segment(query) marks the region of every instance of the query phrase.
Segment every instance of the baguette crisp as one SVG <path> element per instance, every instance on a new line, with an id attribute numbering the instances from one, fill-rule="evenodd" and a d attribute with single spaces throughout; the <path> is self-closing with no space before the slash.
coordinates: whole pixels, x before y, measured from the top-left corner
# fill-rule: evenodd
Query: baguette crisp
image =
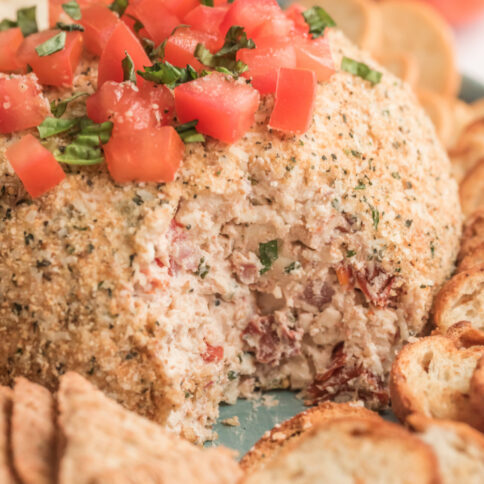
<path id="1" fill-rule="evenodd" d="M 240 462 L 241 467 L 245 472 L 250 473 L 263 468 L 269 462 L 289 444 L 302 437 L 305 433 L 319 424 L 337 418 L 341 418 L 350 416 L 380 419 L 378 414 L 366 409 L 358 404 L 325 402 L 316 407 L 311 408 L 276 426 L 265 434 L 243 458 Z"/>
<path id="2" fill-rule="evenodd" d="M 257 484 L 276 483 L 280 484 L 347 483 L 401 483 L 416 484 L 431 483 L 436 484 L 440 482 L 437 460 L 430 447 L 398 425 L 371 418 L 347 417 L 321 423 L 290 444 L 263 468 L 249 475 L 243 484 Z"/>
<path id="3" fill-rule="evenodd" d="M 471 484 L 479 484 L 484 482 L 484 435 L 463 423 L 459 423 L 446 420 L 434 420 L 415 414 L 408 417 L 408 422 L 412 429 L 417 433 L 418 437 L 431 446 L 438 459 L 443 484 L 456 484 L 460 483 Z"/>
<path id="4" fill-rule="evenodd" d="M 11 438 L 14 468 L 24 484 L 51 484 L 55 482 L 56 460 L 56 437 L 55 414 L 55 403 L 52 394 L 45 388 L 22 378 L 17 378 L 13 392 L 13 402 Z"/>
<path id="5" fill-rule="evenodd" d="M 476 412 L 470 403 L 471 381 L 479 360 L 484 356 L 484 346 L 480 345 L 467 347 L 460 345 L 457 341 L 445 336 L 436 335 L 419 339 L 416 343 L 407 345 L 399 354 L 394 362 L 391 375 L 390 384 L 393 411 L 402 422 L 411 414 L 418 413 L 430 418 L 448 419 L 466 422 L 478 429 L 484 430 L 484 411 Z"/>
<path id="6" fill-rule="evenodd" d="M 11 449 L 9 439 L 11 421 L 12 403 L 12 392 L 10 388 L 0 386 L 0 482 L 3 484 L 18 484 L 16 479 L 12 470 L 11 453 Z"/>

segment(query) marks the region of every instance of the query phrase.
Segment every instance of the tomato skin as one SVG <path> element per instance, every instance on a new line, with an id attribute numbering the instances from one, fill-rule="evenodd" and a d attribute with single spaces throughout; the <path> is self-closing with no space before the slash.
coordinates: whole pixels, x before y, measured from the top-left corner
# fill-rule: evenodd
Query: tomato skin
<path id="1" fill-rule="evenodd" d="M 183 22 L 195 29 L 204 32 L 208 32 L 212 34 L 219 34 L 221 24 L 224 19 L 229 7 L 228 5 L 223 5 L 216 7 L 210 7 L 200 4 L 185 16 Z"/>
<path id="2" fill-rule="evenodd" d="M 189 12 L 195 8 L 200 4 L 200 0 L 162 0 L 162 2 L 167 9 L 181 19 Z"/>
<path id="3" fill-rule="evenodd" d="M 195 58 L 194 51 L 199 43 L 204 44 L 210 51 L 214 52 L 219 47 L 219 38 L 208 33 L 197 31 L 190 28 L 180 28 L 172 35 L 167 40 L 165 46 L 165 60 L 178 67 L 183 68 L 189 64 L 198 71 L 204 70 L 204 66 Z"/>
<path id="4" fill-rule="evenodd" d="M 55 86 L 71 86 L 73 83 L 75 71 L 79 62 L 83 47 L 83 37 L 81 32 L 66 32 L 66 38 L 65 47 L 60 51 L 47 56 L 41 57 L 37 54 L 35 48 L 45 42 L 59 33 L 59 30 L 49 30 L 33 34 L 24 39 L 17 53 L 18 59 L 22 62 L 31 66 L 34 72 L 37 76 L 41 84 Z"/>
<path id="5" fill-rule="evenodd" d="M 130 10 L 131 14 L 143 24 L 149 38 L 154 41 L 157 45 L 167 39 L 176 27 L 181 24 L 180 19 L 166 7 L 163 0 L 138 0 L 138 2 L 132 5 Z"/>
<path id="6" fill-rule="evenodd" d="M 119 17 L 107 7 L 100 5 L 95 5 L 81 10 L 82 14 L 82 18 L 79 22 L 84 28 L 84 40 L 86 48 L 92 53 L 98 56 L 100 56 L 115 27 L 119 21 Z"/>
<path id="7" fill-rule="evenodd" d="M 221 361 L 223 359 L 224 355 L 224 350 L 222 346 L 213 346 L 207 342 L 205 342 L 206 344 L 206 351 L 201 355 L 203 360 L 208 363 L 217 362 Z"/>
<path id="8" fill-rule="evenodd" d="M 47 99 L 43 96 L 41 87 L 38 83 L 34 74 L 20 76 L 0 76 L 0 133 L 4 134 L 11 133 L 38 126 L 50 113 L 50 107 Z"/>
<path id="9" fill-rule="evenodd" d="M 302 14 L 307 8 L 297 3 L 293 3 L 285 11 L 286 17 L 292 20 L 294 24 L 295 30 L 301 33 L 309 35 L 309 26 L 306 22 Z"/>
<path id="10" fill-rule="evenodd" d="M 10 146 L 6 151 L 6 157 L 14 170 L 22 182 L 25 188 L 32 198 L 39 197 L 60 183 L 65 178 L 65 174 L 61 167 L 52 154 L 31 134 L 27 134 L 16 143 Z"/>
<path id="11" fill-rule="evenodd" d="M 294 43 L 296 55 L 296 67 L 303 69 L 308 69 L 314 71 L 319 82 L 328 81 L 335 72 L 334 60 L 333 60 L 329 41 L 327 36 L 326 36 L 315 39 L 303 38 L 296 39 Z"/>
<path id="12" fill-rule="evenodd" d="M 151 66 L 152 64 L 140 42 L 124 22 L 119 22 L 115 27 L 101 55 L 99 63 L 98 82 L 98 88 L 102 86 L 106 81 L 111 80 L 117 82 L 122 82 L 124 77 L 122 66 L 122 61 L 126 56 L 126 51 L 131 57 L 135 67 L 135 71 L 142 70 L 144 66 Z M 137 82 L 138 86 L 142 85 L 144 80 L 137 74 Z"/>
<path id="13" fill-rule="evenodd" d="M 18 49 L 22 43 L 24 38 L 20 28 L 12 28 L 0 33 L 0 72 L 25 72 L 26 65 L 20 62 L 16 54 Z"/>
<path id="14" fill-rule="evenodd" d="M 235 0 L 231 5 L 221 25 L 221 31 L 223 35 L 233 26 L 236 25 L 244 27 L 248 37 L 252 37 L 258 28 L 266 22 L 271 22 L 284 15 L 276 0 Z"/>
<path id="15" fill-rule="evenodd" d="M 73 21 L 64 11 L 62 8 L 63 4 L 67 3 L 67 0 L 49 0 L 49 24 L 51 28 L 55 27 L 56 23 L 59 21 L 67 22 L 68 23 L 72 23 Z M 77 2 L 81 8 L 96 5 L 102 5 L 107 6 L 111 5 L 113 0 L 77 0 Z"/>
<path id="16" fill-rule="evenodd" d="M 183 84 L 175 88 L 175 105 L 178 118 L 181 123 L 198 120 L 197 131 L 215 138 L 227 143 L 233 143 L 243 136 L 252 126 L 259 103 L 259 93 L 250 85 L 228 79 L 223 74 L 214 73 L 188 83 Z"/>
<path id="17" fill-rule="evenodd" d="M 274 93 L 276 90 L 278 71 L 280 67 L 296 67 L 296 53 L 294 47 L 288 43 L 266 47 L 258 47 L 252 50 L 244 49 L 239 52 L 237 57 L 249 66 L 249 70 L 242 75 L 252 80 L 252 85 L 262 94 Z"/>
<path id="18" fill-rule="evenodd" d="M 183 159 L 185 149 L 185 145 L 176 131 L 172 126 L 150 127 L 135 130 L 129 123 L 114 124 L 113 132 L 109 142 L 104 147 L 105 157 L 109 171 L 113 179 L 119 183 L 125 183 L 133 181 L 144 182 L 170 182 L 174 180 L 177 171 Z"/>
<path id="19" fill-rule="evenodd" d="M 311 123 L 314 107 L 316 95 L 317 80 L 314 72 L 309 70 L 301 69 L 281 68 L 278 77 L 274 108 L 269 123 L 270 128 L 286 132 L 298 134 L 303 134 L 308 130 Z"/>
<path id="20" fill-rule="evenodd" d="M 174 97 L 170 90 L 164 86 L 146 82 L 137 88 L 132 82 L 119 83 L 112 81 L 106 81 L 98 91 L 86 100 L 88 118 L 97 123 L 102 123 L 108 121 L 113 121 L 117 124 L 128 123 L 135 129 L 165 125 L 173 123 L 175 111 Z"/>

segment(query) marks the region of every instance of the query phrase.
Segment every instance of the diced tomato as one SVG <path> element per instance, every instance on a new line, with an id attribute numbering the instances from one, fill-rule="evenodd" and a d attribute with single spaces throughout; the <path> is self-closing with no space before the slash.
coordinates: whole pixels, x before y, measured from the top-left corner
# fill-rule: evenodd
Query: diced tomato
<path id="1" fill-rule="evenodd" d="M 235 0 L 231 5 L 221 25 L 221 31 L 224 35 L 231 27 L 236 25 L 244 27 L 248 37 L 252 37 L 257 28 L 266 22 L 271 22 L 284 15 L 276 0 Z M 278 32 L 279 36 L 285 33 Z"/>
<path id="2" fill-rule="evenodd" d="M 294 22 L 288 18 L 281 12 L 269 20 L 265 21 L 259 26 L 255 28 L 251 36 L 258 46 L 263 40 L 276 38 L 285 39 L 295 30 Z"/>
<path id="3" fill-rule="evenodd" d="M 243 136 L 253 124 L 255 115 L 259 104 L 259 93 L 251 86 L 245 83 L 234 81 L 219 73 L 214 73 L 188 83 L 183 84 L 175 88 L 175 103 L 177 115 L 181 123 L 198 120 L 197 129 L 198 131 L 227 143 L 233 143 Z"/>
<path id="4" fill-rule="evenodd" d="M 269 122 L 269 127 L 278 130 L 298 134 L 304 133 L 308 130 L 311 123 L 315 101 L 317 81 L 315 73 L 312 71 L 301 69 L 281 68 L 278 77 L 274 109 Z"/>
<path id="5" fill-rule="evenodd" d="M 207 342 L 206 343 L 206 348 L 205 352 L 201 355 L 204 361 L 208 363 L 217 362 L 218 362 L 222 360 L 224 356 L 224 350 L 222 346 L 213 346 Z"/>
<path id="6" fill-rule="evenodd" d="M 102 123 L 108 121 L 113 121 L 117 124 L 126 122 L 130 124 L 136 129 L 165 125 L 173 122 L 175 110 L 174 97 L 170 90 L 164 86 L 146 82 L 137 88 L 130 82 L 119 83 L 107 80 L 97 92 L 86 100 L 88 118 L 97 123 Z"/>
<path id="7" fill-rule="evenodd" d="M 60 51 L 43 57 L 39 56 L 35 49 L 39 46 L 59 33 L 59 30 L 49 30 L 33 34 L 25 38 L 20 47 L 17 54 L 20 61 L 31 66 L 34 72 L 38 76 L 40 84 L 55 86 L 71 86 L 73 82 L 75 71 L 78 66 L 83 46 L 83 35 L 79 32 L 66 32 L 66 40 L 64 48 Z"/>
<path id="8" fill-rule="evenodd" d="M 50 114 L 50 107 L 47 99 L 43 96 L 41 87 L 38 83 L 35 75 L 30 74 L 23 76 L 16 75 L 11 77 L 4 75 L 0 76 L 0 133 L 11 133 L 38 126 Z"/>
<path id="9" fill-rule="evenodd" d="M 179 18 L 184 18 L 187 13 L 192 10 L 200 4 L 200 0 L 163 0 L 162 2 L 169 11 L 174 14 Z"/>
<path id="10" fill-rule="evenodd" d="M 185 146 L 179 135 L 172 126 L 152 127 L 140 129 L 135 129 L 128 123 L 114 124 L 113 132 L 109 142 L 104 147 L 105 157 L 110 174 L 116 182 L 123 183 L 132 181 L 147 182 L 172 182 L 184 156 Z"/>
<path id="11" fill-rule="evenodd" d="M 27 66 L 18 60 L 17 51 L 24 39 L 20 28 L 13 28 L 0 32 L 0 72 L 24 72 L 26 67 Z"/>
<path id="12" fill-rule="evenodd" d="M 118 82 L 122 82 L 124 77 L 122 65 L 122 61 L 126 56 L 126 52 L 129 54 L 133 61 L 136 70 L 142 70 L 144 66 L 149 66 L 152 64 L 140 42 L 124 22 L 119 22 L 115 27 L 112 34 L 107 42 L 100 59 L 98 77 L 98 89 L 105 81 L 112 80 Z M 139 87 L 144 81 L 138 74 L 136 79 Z"/>
<path id="13" fill-rule="evenodd" d="M 296 67 L 296 53 L 294 47 L 288 43 L 281 43 L 278 45 L 276 44 L 272 47 L 258 47 L 252 50 L 246 49 L 239 51 L 238 55 L 238 59 L 247 64 L 250 69 L 242 75 L 253 80 L 252 84 L 261 94 L 274 93 L 276 89 L 278 70 L 281 67 Z"/>
<path id="14" fill-rule="evenodd" d="M 72 22 L 72 20 L 64 11 L 62 7 L 63 4 L 68 3 L 68 0 L 49 0 L 49 26 L 54 27 L 58 21 L 68 22 Z M 77 2 L 81 8 L 96 5 L 101 5 L 108 6 L 112 4 L 113 0 L 77 0 Z"/>
<path id="15" fill-rule="evenodd" d="M 295 29 L 302 33 L 309 34 L 309 26 L 306 22 L 302 14 L 306 9 L 305 7 L 296 3 L 291 5 L 285 10 L 285 14 L 287 18 L 291 19 L 294 23 Z"/>
<path id="16" fill-rule="evenodd" d="M 84 37 L 85 45 L 87 49 L 94 54 L 100 56 L 115 27 L 119 21 L 119 17 L 111 10 L 105 6 L 99 5 L 96 5 L 82 9 L 82 19 L 78 22 L 85 28 Z"/>
<path id="17" fill-rule="evenodd" d="M 217 7 L 211 7 L 203 5 L 199 5 L 188 13 L 185 17 L 183 21 L 185 24 L 189 25 L 193 28 L 203 32 L 207 32 L 213 34 L 219 34 L 221 24 L 227 12 L 229 7 L 228 5 L 224 5 Z"/>
<path id="18" fill-rule="evenodd" d="M 197 31 L 190 28 L 180 28 L 171 36 L 167 39 L 164 50 L 165 60 L 178 67 L 184 68 L 188 64 L 197 70 L 201 70 L 205 67 L 194 57 L 194 52 L 198 44 L 202 43 L 210 50 L 214 52 L 219 46 L 219 38 L 208 33 Z"/>
<path id="19" fill-rule="evenodd" d="M 304 38 L 296 39 L 294 43 L 296 52 L 297 66 L 299 68 L 313 70 L 316 74 L 317 80 L 321 82 L 326 81 L 335 73 L 335 68 L 332 56 L 329 42 L 327 36 L 314 39 Z"/>
<path id="20" fill-rule="evenodd" d="M 176 27 L 181 24 L 180 19 L 165 6 L 164 0 L 138 0 L 138 2 L 132 5 L 130 9 L 130 14 L 142 23 L 147 32 L 150 39 L 154 41 L 157 45 L 167 39 Z"/>
<path id="21" fill-rule="evenodd" d="M 135 16 L 136 13 L 133 6 L 135 4 L 130 3 L 121 18 L 121 19 L 130 29 L 134 33 L 140 38 L 149 38 L 149 34 L 144 27 L 137 29 L 135 27 L 137 20 Z"/>
<path id="22" fill-rule="evenodd" d="M 65 173 L 50 151 L 43 147 L 41 143 L 31 134 L 27 134 L 6 150 L 6 157 L 23 184 L 28 193 L 34 198 L 39 197 L 60 183 L 65 177 Z"/>

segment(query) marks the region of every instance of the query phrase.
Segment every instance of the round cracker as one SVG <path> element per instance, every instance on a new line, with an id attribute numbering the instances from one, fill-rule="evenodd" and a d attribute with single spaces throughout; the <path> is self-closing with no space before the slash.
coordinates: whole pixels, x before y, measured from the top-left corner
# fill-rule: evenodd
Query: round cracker
<path id="1" fill-rule="evenodd" d="M 475 165 L 466 175 L 460 184 L 460 199 L 463 212 L 465 216 L 469 216 L 479 208 L 484 208 L 484 156 Z"/>
<path id="2" fill-rule="evenodd" d="M 378 4 L 381 14 L 383 28 L 380 44 L 380 50 L 382 54 L 399 52 L 403 50 L 412 53 L 417 59 L 420 71 L 419 82 L 419 88 L 433 91 L 444 96 L 455 96 L 459 87 L 459 77 L 457 69 L 453 35 L 451 29 L 441 17 L 429 6 L 419 2 L 399 0 L 387 0 Z"/>
<path id="3" fill-rule="evenodd" d="M 453 122 L 450 102 L 442 96 L 434 92 L 426 90 L 418 90 L 418 98 L 422 106 L 434 124 L 438 137 L 445 145 L 452 133 L 453 129 Z"/>
<path id="4" fill-rule="evenodd" d="M 403 52 L 389 53 L 375 56 L 381 65 L 408 84 L 414 89 L 416 88 L 418 82 L 419 72 L 419 66 L 416 57 L 410 53 L 401 51 Z"/>
<path id="5" fill-rule="evenodd" d="M 381 25 L 381 21 L 379 11 L 375 4 L 366 0 L 302 0 L 298 2 L 306 7 L 320 6 L 329 13 L 336 23 L 338 27 L 344 32 L 346 36 L 364 50 L 374 51 L 380 41 Z"/>

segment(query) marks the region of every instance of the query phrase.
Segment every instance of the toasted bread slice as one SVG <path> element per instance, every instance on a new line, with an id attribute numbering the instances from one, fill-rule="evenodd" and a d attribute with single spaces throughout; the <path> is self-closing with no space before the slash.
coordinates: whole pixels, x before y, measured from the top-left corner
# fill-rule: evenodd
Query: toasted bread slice
<path id="1" fill-rule="evenodd" d="M 454 324 L 461 321 L 468 321 L 475 329 L 484 330 L 484 264 L 459 273 L 454 276 L 441 288 L 434 301 L 434 321 L 442 335 Z"/>
<path id="2" fill-rule="evenodd" d="M 454 128 L 451 107 L 451 102 L 443 96 L 429 90 L 419 89 L 417 93 L 419 101 L 422 106 L 434 124 L 439 139 L 445 144 L 451 136 L 453 128 Z"/>
<path id="3" fill-rule="evenodd" d="M 451 338 L 440 335 L 434 335 L 417 341 L 404 347 L 395 360 L 391 371 L 390 384 L 393 411 L 401 421 L 405 421 L 408 415 L 418 413 L 430 418 L 448 419 L 466 422 L 478 429 L 484 429 L 484 413 L 476 413 L 470 405 L 471 379 L 479 360 L 484 354 L 484 346 L 463 347 Z"/>
<path id="4" fill-rule="evenodd" d="M 484 158 L 481 158 L 475 165 L 466 175 L 460 184 L 460 199 L 463 212 L 465 216 L 469 216 L 478 209 L 484 208 Z"/>
<path id="5" fill-rule="evenodd" d="M 452 31 L 446 23 L 431 7 L 419 2 L 410 2 L 403 0 L 387 0 L 378 4 L 383 23 L 382 36 L 378 47 L 383 53 L 405 51 L 415 56 L 418 62 L 419 70 L 419 78 L 418 87 L 448 97 L 456 96 L 459 84 L 459 78 L 457 70 Z"/>
<path id="6" fill-rule="evenodd" d="M 160 482 L 203 483 L 236 483 L 242 474 L 238 465 L 224 449 L 215 449 L 203 450 L 167 432 L 155 423 L 126 410 L 94 387 L 78 374 L 68 373 L 61 377 L 58 394 L 59 426 L 63 441 L 59 471 L 59 484 L 90 484 L 101 476 L 118 475 L 123 468 L 138 469 L 139 475 L 154 474 Z"/>
<path id="7" fill-rule="evenodd" d="M 248 475 L 243 484 L 276 483 L 280 484 L 345 483 L 435 483 L 439 482 L 436 456 L 428 446 L 403 428 L 391 423 L 371 418 L 346 417 L 321 423 L 290 444 L 263 468 Z"/>
<path id="8" fill-rule="evenodd" d="M 462 258 L 457 267 L 457 272 L 464 272 L 479 266 L 484 265 L 484 242 Z"/>
<path id="9" fill-rule="evenodd" d="M 484 414 L 484 355 L 478 362 L 475 370 L 471 378 L 470 389 L 470 405 L 473 410 L 476 414 L 480 415 Z"/>
<path id="10" fill-rule="evenodd" d="M 438 459 L 443 484 L 455 484 L 459 483 L 478 484 L 484 482 L 484 435 L 465 424 L 444 420 L 437 420 L 429 419 L 420 415 L 411 415 L 408 419 L 408 423 L 421 439 L 432 448 Z"/>
<path id="11" fill-rule="evenodd" d="M 12 401 L 12 392 L 10 388 L 0 386 L 0 483 L 5 484 L 17 484 L 17 480 L 12 469 L 11 449 L 9 440 L 11 423 Z"/>
<path id="12" fill-rule="evenodd" d="M 484 209 L 477 209 L 465 222 L 462 237 L 460 254 L 459 255 L 459 260 L 462 260 L 466 256 L 470 254 L 484 243 Z"/>
<path id="13" fill-rule="evenodd" d="M 24 484 L 51 484 L 55 482 L 56 464 L 56 446 L 55 405 L 53 396 L 46 388 L 30 382 L 24 378 L 18 378 L 14 386 L 13 395 L 12 427 L 11 440 L 14 468 Z"/>
<path id="14" fill-rule="evenodd" d="M 416 88 L 419 75 L 419 69 L 417 59 L 410 53 L 401 51 L 403 52 L 394 52 L 375 56 L 380 64 L 392 73 L 410 85 L 414 89 Z"/>
<path id="15" fill-rule="evenodd" d="M 366 0 L 302 0 L 297 2 L 309 8 L 317 5 L 326 10 L 335 21 L 337 25 L 345 34 L 351 40 L 360 47 L 365 50 L 374 51 L 380 39 L 382 25 L 379 11 L 373 3 Z"/>
<path id="16" fill-rule="evenodd" d="M 294 441 L 318 424 L 337 418 L 351 416 L 381 419 L 377 413 L 371 411 L 356 403 L 341 403 L 325 402 L 317 406 L 309 409 L 278 425 L 266 433 L 244 457 L 240 462 L 242 469 L 247 472 L 252 472 L 263 467 L 266 463 L 271 461 L 275 455 L 285 448 L 287 444 Z"/>
<path id="17" fill-rule="evenodd" d="M 448 152 L 453 164 L 459 165 L 462 176 L 458 178 L 459 181 L 463 180 L 466 176 L 484 156 L 484 119 L 474 119 L 462 129 L 456 142 L 451 145 Z"/>

